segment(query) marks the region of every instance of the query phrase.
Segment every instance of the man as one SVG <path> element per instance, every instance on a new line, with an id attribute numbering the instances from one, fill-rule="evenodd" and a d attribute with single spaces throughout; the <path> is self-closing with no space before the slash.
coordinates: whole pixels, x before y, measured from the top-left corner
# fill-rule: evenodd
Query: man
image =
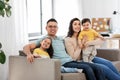
<path id="1" fill-rule="evenodd" d="M 46 36 L 43 37 L 45 37 L 48 36 L 52 38 L 52 44 L 54 51 L 54 53 L 57 53 L 55 54 L 53 54 L 53 58 L 58 58 L 56 59 L 61 58 L 60 60 L 62 61 L 62 65 L 63 64 L 66 62 L 72 61 L 72 58 L 65 52 L 63 51 L 65 51 L 65 47 L 63 41 L 63 39 L 59 37 L 56 36 L 56 34 L 58 30 L 58 25 L 56 20 L 52 18 L 53 19 L 48 20 L 46 27 L 46 29 L 48 33 Z M 29 62 L 33 62 L 34 61 L 34 57 L 31 52 L 31 49 L 33 49 L 38 45 L 41 40 L 39 40 L 35 43 L 32 43 L 24 46 L 23 50 L 24 52 L 27 56 L 27 58 Z M 62 47 L 64 50 L 59 49 Z M 60 56 L 59 54 L 60 52 Z"/>
<path id="2" fill-rule="evenodd" d="M 50 23 L 48 20 L 47 24 L 46 29 L 48 33 L 49 36 L 53 38 L 57 37 L 56 36 L 55 34 L 56 34 L 58 29 L 57 22 L 56 20 L 52 19 L 51 19 Z M 37 46 L 36 43 L 30 43 L 32 44 L 25 45 L 23 49 L 24 52 L 27 56 L 27 58 L 29 62 L 33 62 L 34 58 L 34 56 L 32 55 L 30 50 L 35 48 Z"/>

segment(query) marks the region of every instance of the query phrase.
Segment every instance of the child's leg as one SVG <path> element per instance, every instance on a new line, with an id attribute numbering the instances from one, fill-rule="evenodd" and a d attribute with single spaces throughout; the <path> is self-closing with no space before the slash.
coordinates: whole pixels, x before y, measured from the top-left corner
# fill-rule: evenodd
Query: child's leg
<path id="1" fill-rule="evenodd" d="M 95 56 L 91 55 L 89 57 L 89 62 L 92 63 L 92 59 L 93 60 Z"/>
<path id="2" fill-rule="evenodd" d="M 95 46 L 90 46 L 91 48 L 91 53 L 89 57 L 89 62 L 93 62 L 92 61 L 97 54 L 97 52 Z"/>
<path id="3" fill-rule="evenodd" d="M 84 62 L 89 62 L 89 58 L 91 54 L 91 49 L 93 48 L 89 46 L 87 47 L 83 50 L 83 52 L 82 57 Z"/>
<path id="4" fill-rule="evenodd" d="M 89 61 L 88 58 L 90 56 L 86 55 L 83 55 L 83 60 L 84 62 L 88 62 Z"/>

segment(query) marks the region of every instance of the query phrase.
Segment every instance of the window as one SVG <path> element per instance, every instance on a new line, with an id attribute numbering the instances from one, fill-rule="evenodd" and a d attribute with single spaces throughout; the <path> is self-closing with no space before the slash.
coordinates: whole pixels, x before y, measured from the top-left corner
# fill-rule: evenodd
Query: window
<path id="1" fill-rule="evenodd" d="M 27 0 L 27 10 L 28 14 L 27 12 L 28 16 L 28 27 L 29 29 L 28 30 L 30 38 L 32 36 L 36 36 L 42 34 L 46 34 L 46 32 L 45 28 L 47 20 L 53 17 L 58 21 L 59 30 L 58 31 L 57 35 L 66 35 L 66 34 L 68 30 L 68 26 L 71 19 L 75 17 L 81 18 L 82 14 L 81 16 L 82 11 L 81 7 L 80 3 L 81 5 L 81 0 Z"/>
<path id="2" fill-rule="evenodd" d="M 52 0 L 27 0 L 27 15 L 28 27 L 28 31 L 29 37 L 38 36 L 42 34 L 45 34 L 45 27 L 44 26 L 46 25 L 46 21 L 50 18 L 52 17 Z"/>

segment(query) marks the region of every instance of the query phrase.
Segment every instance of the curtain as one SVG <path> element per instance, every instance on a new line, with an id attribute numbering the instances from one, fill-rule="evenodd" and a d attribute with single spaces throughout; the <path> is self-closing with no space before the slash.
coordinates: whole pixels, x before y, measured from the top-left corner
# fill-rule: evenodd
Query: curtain
<path id="1" fill-rule="evenodd" d="M 16 52 L 17 51 L 23 48 L 24 45 L 28 43 L 28 34 L 27 19 L 27 9 L 26 5 L 27 7 L 26 0 L 14 0 L 14 12 L 15 13 L 14 16 L 15 14 L 14 19 L 15 24 L 14 22 L 15 26 L 14 24 L 15 36 L 14 34 L 15 38 L 15 45 L 14 48 L 15 46 L 14 51 L 16 48 Z"/>
<path id="2" fill-rule="evenodd" d="M 8 66 L 9 56 L 12 55 L 16 55 L 20 54 L 18 52 L 18 50 L 22 49 L 24 45 L 28 43 L 28 38 L 27 23 L 27 15 L 26 4 L 26 0 L 10 0 L 10 4 L 12 7 L 12 14 L 9 18 L 5 16 L 6 17 L 1 17 L 0 15 L 0 41 L 2 44 L 2 50 L 5 52 L 6 56 L 6 60 L 5 64 L 0 64 L 0 80 L 8 80 Z"/>

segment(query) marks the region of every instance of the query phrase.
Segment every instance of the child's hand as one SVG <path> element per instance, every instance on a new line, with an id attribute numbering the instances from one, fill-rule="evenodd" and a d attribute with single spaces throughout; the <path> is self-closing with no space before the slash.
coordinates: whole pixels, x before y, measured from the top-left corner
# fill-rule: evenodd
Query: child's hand
<path id="1" fill-rule="evenodd" d="M 102 36 L 100 36 L 100 39 L 104 40 L 106 39 Z"/>
<path id="2" fill-rule="evenodd" d="M 36 53 L 35 53 L 32 55 L 36 58 L 41 58 L 41 56 Z"/>

